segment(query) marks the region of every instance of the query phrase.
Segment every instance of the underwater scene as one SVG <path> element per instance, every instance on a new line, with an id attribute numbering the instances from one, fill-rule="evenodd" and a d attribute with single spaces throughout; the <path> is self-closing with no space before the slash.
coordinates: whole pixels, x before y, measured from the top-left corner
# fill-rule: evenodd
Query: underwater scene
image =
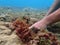
<path id="1" fill-rule="evenodd" d="M 60 45 L 60 1 L 58 0 L 0 0 L 0 45 Z"/>

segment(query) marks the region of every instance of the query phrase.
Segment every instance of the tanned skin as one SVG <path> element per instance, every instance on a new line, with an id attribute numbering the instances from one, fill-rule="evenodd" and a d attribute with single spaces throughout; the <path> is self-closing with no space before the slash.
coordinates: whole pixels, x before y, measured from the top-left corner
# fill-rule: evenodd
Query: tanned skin
<path id="1" fill-rule="evenodd" d="M 51 7 L 46 15 L 48 15 L 52 13 L 58 9 L 60 8 L 60 0 L 53 0 L 55 1 Z"/>

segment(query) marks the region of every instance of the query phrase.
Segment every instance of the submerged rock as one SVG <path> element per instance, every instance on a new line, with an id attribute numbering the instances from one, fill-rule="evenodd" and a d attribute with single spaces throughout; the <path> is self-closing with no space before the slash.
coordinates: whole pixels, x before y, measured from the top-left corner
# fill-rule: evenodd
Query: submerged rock
<path id="1" fill-rule="evenodd" d="M 6 35 L 10 35 L 11 34 L 11 30 L 8 28 L 4 26 L 0 26 L 0 35 L 3 35 L 1 34 Z"/>
<path id="2" fill-rule="evenodd" d="M 11 32 L 13 31 L 7 27 L 3 25 L 0 25 L 0 45 L 21 45 L 21 42 L 17 35 L 16 36 L 15 31 Z"/>

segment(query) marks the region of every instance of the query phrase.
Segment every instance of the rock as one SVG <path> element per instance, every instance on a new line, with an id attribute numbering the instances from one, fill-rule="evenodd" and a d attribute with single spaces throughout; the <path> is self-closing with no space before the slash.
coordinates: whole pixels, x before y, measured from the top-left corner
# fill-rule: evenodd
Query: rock
<path id="1" fill-rule="evenodd" d="M 6 22 L 0 21 L 0 25 L 6 25 L 4 26 L 11 24 L 11 22 Z"/>
<path id="2" fill-rule="evenodd" d="M 0 45 L 21 45 L 22 42 L 20 40 L 17 35 L 15 34 L 15 31 L 13 33 L 11 33 L 11 30 L 4 26 L 0 26 Z M 10 33 L 11 33 L 11 34 Z M 10 34 L 10 35 L 9 35 Z"/>
<path id="3" fill-rule="evenodd" d="M 55 33 L 59 33 L 60 35 L 60 22 L 56 22 L 58 23 L 55 23 L 47 27 L 48 31 Z"/>
<path id="4" fill-rule="evenodd" d="M 1 34 L 6 35 L 10 35 L 11 34 L 11 30 L 8 28 L 4 26 L 0 26 L 0 35 L 3 35 Z"/>
<path id="5" fill-rule="evenodd" d="M 21 43 L 18 37 L 14 34 L 12 34 L 9 38 L 8 42 L 4 45 L 21 45 Z"/>
<path id="6" fill-rule="evenodd" d="M 0 45 L 21 45 L 21 43 L 18 37 L 14 34 L 13 34 L 10 36 L 2 35 L 0 38 Z M 2 38 L 2 36 L 3 36 L 3 37 Z"/>

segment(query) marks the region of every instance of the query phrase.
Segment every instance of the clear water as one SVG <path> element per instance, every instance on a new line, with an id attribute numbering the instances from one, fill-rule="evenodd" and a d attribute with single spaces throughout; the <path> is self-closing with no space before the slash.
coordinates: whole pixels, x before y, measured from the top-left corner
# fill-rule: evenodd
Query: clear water
<path id="1" fill-rule="evenodd" d="M 55 0 L 0 0 L 0 6 L 6 6 L 19 7 L 26 7 L 39 8 L 43 8 L 50 7 L 54 1 Z"/>

